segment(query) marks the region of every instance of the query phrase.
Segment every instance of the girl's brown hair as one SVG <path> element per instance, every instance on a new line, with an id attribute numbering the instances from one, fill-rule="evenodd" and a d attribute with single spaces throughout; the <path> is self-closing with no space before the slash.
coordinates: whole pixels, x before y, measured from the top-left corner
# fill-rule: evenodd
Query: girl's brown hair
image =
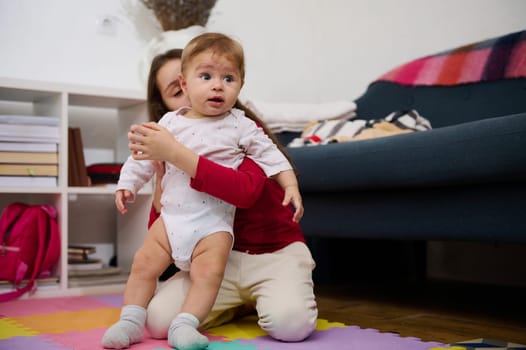
<path id="1" fill-rule="evenodd" d="M 183 49 L 172 49 L 156 56 L 152 61 L 149 74 L 147 86 L 147 102 L 149 118 L 150 121 L 158 122 L 163 115 L 170 111 L 164 102 L 161 93 L 157 84 L 157 75 L 159 70 L 163 67 L 165 63 L 173 59 L 181 59 Z"/>

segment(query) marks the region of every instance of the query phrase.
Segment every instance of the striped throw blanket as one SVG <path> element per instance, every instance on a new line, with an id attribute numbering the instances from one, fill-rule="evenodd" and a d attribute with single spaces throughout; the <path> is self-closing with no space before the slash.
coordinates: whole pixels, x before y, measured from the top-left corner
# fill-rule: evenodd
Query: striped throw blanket
<path id="1" fill-rule="evenodd" d="M 388 81 L 410 86 L 421 85 L 450 86 L 452 85 L 526 77 L 526 31 L 517 32 L 467 45 L 433 55 L 420 58 L 402 65 L 388 72 L 379 78 L 378 81 Z"/>
<path id="2" fill-rule="evenodd" d="M 312 146 L 370 139 L 427 130 L 431 130 L 431 125 L 429 121 L 423 117 L 415 110 L 405 110 L 392 112 L 384 118 L 380 119 L 364 120 L 360 119 L 346 120 L 324 120 L 313 122 L 306 126 L 301 136 L 292 140 L 287 146 L 292 147 Z"/>

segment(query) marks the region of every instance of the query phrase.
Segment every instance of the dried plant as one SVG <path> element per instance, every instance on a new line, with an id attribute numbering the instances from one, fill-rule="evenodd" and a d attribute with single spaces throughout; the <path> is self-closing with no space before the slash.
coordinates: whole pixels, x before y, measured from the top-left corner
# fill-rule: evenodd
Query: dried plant
<path id="1" fill-rule="evenodd" d="M 141 0 L 145 7 L 152 11 L 159 22 L 163 31 L 177 30 L 186 28 L 193 25 L 197 25 L 206 26 L 212 10 L 217 0 Z"/>

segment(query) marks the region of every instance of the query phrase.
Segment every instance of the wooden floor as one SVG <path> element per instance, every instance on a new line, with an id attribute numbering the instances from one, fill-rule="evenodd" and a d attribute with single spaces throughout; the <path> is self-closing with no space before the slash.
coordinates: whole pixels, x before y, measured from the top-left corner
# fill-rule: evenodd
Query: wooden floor
<path id="1" fill-rule="evenodd" d="M 511 288 L 438 282 L 429 282 L 418 287 L 403 286 L 389 287 L 379 285 L 367 286 L 361 284 L 331 285 L 315 286 L 320 318 L 341 322 L 347 325 L 356 325 L 362 328 L 372 328 L 387 332 L 397 333 L 405 337 L 416 337 L 426 341 L 436 341 L 448 344 L 481 338 L 502 340 L 526 345 L 526 290 L 522 288 Z"/>

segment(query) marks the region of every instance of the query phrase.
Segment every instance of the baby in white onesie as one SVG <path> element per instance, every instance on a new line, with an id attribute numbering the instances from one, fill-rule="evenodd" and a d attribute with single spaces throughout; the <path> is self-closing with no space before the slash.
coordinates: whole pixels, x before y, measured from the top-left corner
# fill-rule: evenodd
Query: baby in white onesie
<path id="1" fill-rule="evenodd" d="M 202 156 L 228 167 L 237 168 L 245 156 L 252 158 L 269 177 L 291 168 L 290 163 L 268 136 L 251 120 L 246 118 L 243 111 L 234 108 L 222 117 L 206 118 L 188 118 L 183 115 L 190 107 L 183 107 L 177 111 L 167 113 L 158 123 L 168 129 L 178 141 Z M 166 162 L 166 172 L 162 179 L 161 214 L 170 243 L 171 252 L 176 267 L 188 272 L 192 253 L 197 242 L 209 234 L 221 231 L 228 232 L 233 235 L 232 229 L 235 211 L 234 206 L 205 193 L 190 188 L 190 177 L 184 172 Z M 134 194 L 148 182 L 155 172 L 150 160 L 135 160 L 130 156 L 125 163 L 120 174 L 117 190 L 127 190 Z"/>

